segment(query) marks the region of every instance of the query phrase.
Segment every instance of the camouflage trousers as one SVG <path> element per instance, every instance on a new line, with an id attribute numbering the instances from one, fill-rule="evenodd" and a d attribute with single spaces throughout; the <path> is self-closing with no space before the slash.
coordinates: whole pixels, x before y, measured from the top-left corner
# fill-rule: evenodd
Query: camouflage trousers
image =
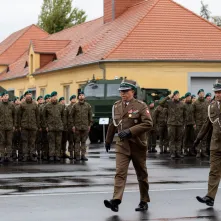
<path id="1" fill-rule="evenodd" d="M 75 152 L 75 135 L 72 130 L 71 128 L 68 132 L 68 143 L 69 143 L 68 147 L 68 151 L 71 152 Z"/>
<path id="2" fill-rule="evenodd" d="M 151 150 L 152 148 L 156 148 L 156 145 L 157 135 L 155 130 L 153 130 L 149 132 L 148 143 L 148 150 Z"/>
<path id="3" fill-rule="evenodd" d="M 40 152 L 42 152 L 43 157 L 47 157 L 48 155 L 48 142 L 47 133 L 46 129 L 42 129 L 42 131 L 38 131 L 36 137 L 36 148 L 39 155 L 40 155 Z"/>
<path id="4" fill-rule="evenodd" d="M 49 149 L 49 157 L 60 157 L 62 137 L 62 131 L 49 131 L 48 133 Z"/>
<path id="5" fill-rule="evenodd" d="M 88 131 L 86 130 L 76 130 L 75 133 L 76 140 L 75 147 L 75 151 L 77 159 L 81 154 L 81 156 L 85 156 L 86 152 L 86 143 L 88 136 Z"/>
<path id="6" fill-rule="evenodd" d="M 183 126 L 178 126 L 168 125 L 169 144 L 169 146 L 171 154 L 179 153 L 180 155 L 181 151 L 182 142 L 183 132 Z"/>
<path id="7" fill-rule="evenodd" d="M 66 152 L 68 137 L 68 131 L 62 131 L 62 137 L 61 150 L 62 154 L 65 154 Z"/>
<path id="8" fill-rule="evenodd" d="M 0 133 L 0 153 L 1 157 L 4 157 L 5 154 L 9 157 L 13 156 L 12 155 L 12 142 L 13 134 L 13 130 L 1 130 Z"/>
<path id="9" fill-rule="evenodd" d="M 16 152 L 18 149 L 18 154 L 21 155 L 22 155 L 21 139 L 21 132 L 20 130 L 16 130 L 16 132 L 15 130 L 13 134 L 12 149 L 12 155 L 15 156 L 16 156 L 17 153 Z"/>
<path id="10" fill-rule="evenodd" d="M 193 153 L 196 151 L 194 150 L 193 149 L 193 145 L 195 138 L 195 131 L 193 125 L 188 125 L 185 127 L 184 134 L 183 143 L 184 151 L 186 151 L 187 153 L 188 150 Z"/>
<path id="11" fill-rule="evenodd" d="M 208 135 L 205 135 L 201 141 L 201 143 L 197 146 L 196 151 L 197 149 L 197 153 L 201 153 L 199 152 L 206 153 L 207 151 L 207 139 Z M 203 125 L 196 125 L 196 136 L 197 136 L 201 129 Z"/>
<path id="12" fill-rule="evenodd" d="M 169 145 L 168 136 L 168 130 L 167 125 L 163 125 L 165 126 L 159 126 L 159 146 L 161 151 L 163 151 L 163 147 L 164 148 L 164 152 L 165 150 L 166 152 Z"/>
<path id="13" fill-rule="evenodd" d="M 36 155 L 36 148 L 35 144 L 37 131 L 29 130 L 22 129 L 21 132 L 22 148 L 22 152 L 24 156 L 35 155 Z"/>

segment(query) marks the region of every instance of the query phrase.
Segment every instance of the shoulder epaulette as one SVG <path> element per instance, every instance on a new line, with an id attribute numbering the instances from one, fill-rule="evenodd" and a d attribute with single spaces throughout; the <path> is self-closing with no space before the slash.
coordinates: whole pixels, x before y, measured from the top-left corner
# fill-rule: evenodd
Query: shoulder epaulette
<path id="1" fill-rule="evenodd" d="M 117 104 L 121 102 L 121 100 L 119 100 L 114 103 L 115 104 Z"/>
<path id="2" fill-rule="evenodd" d="M 137 102 L 141 104 L 146 104 L 144 102 L 140 100 L 136 100 Z"/>

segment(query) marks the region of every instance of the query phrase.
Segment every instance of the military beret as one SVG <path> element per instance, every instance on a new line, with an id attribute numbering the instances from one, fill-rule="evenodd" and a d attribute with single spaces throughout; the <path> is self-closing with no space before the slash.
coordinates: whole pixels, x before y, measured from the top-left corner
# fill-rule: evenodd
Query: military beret
<path id="1" fill-rule="evenodd" d="M 57 92 L 55 91 L 54 90 L 51 94 L 51 97 L 56 96 L 57 96 Z"/>
<path id="2" fill-rule="evenodd" d="M 174 91 L 173 95 L 176 96 L 174 95 L 179 94 L 179 92 L 177 89 L 176 91 Z"/>
<path id="3" fill-rule="evenodd" d="M 81 91 L 78 93 L 78 97 L 80 95 L 84 95 L 84 93 L 85 92 Z"/>
<path id="4" fill-rule="evenodd" d="M 160 99 L 161 102 L 165 97 L 163 95 Z"/>
<path id="5" fill-rule="evenodd" d="M 2 93 L 0 93 L 0 96 L 2 96 Z"/>
<path id="6" fill-rule="evenodd" d="M 15 97 L 13 101 L 15 102 L 16 101 L 20 98 L 19 97 Z"/>
<path id="7" fill-rule="evenodd" d="M 189 92 L 188 92 L 185 94 L 185 98 L 189 97 L 190 95 L 191 97 L 191 93 Z"/>
<path id="8" fill-rule="evenodd" d="M 76 98 L 76 95 L 72 95 L 70 98 L 70 102 L 71 100 Z"/>
<path id="9" fill-rule="evenodd" d="M 198 96 L 199 94 L 199 93 L 204 92 L 204 89 L 201 89 L 198 91 Z"/>
<path id="10" fill-rule="evenodd" d="M 43 98 L 43 96 L 39 96 L 37 99 L 37 101 Z"/>
<path id="11" fill-rule="evenodd" d="M 183 96 L 179 99 L 182 100 L 186 99 L 185 98 L 185 96 Z"/>
<path id="12" fill-rule="evenodd" d="M 65 100 L 65 98 L 64 97 L 60 97 L 59 100 L 59 102 L 63 100 Z"/>
<path id="13" fill-rule="evenodd" d="M 30 90 L 27 90 L 24 94 L 25 97 L 27 94 L 32 94 Z"/>
<path id="14" fill-rule="evenodd" d="M 52 96 L 48 94 L 46 96 L 45 94 L 44 100 L 46 100 L 50 98 Z"/>
<path id="15" fill-rule="evenodd" d="M 191 97 L 192 99 L 197 97 L 196 96 L 196 95 L 193 94 Z"/>
<path id="16" fill-rule="evenodd" d="M 211 97 L 213 95 L 211 93 L 207 93 L 205 97 L 208 98 L 206 97 Z"/>
<path id="17" fill-rule="evenodd" d="M 7 91 L 3 91 L 5 92 L 2 92 L 1 96 L 3 96 L 9 93 Z"/>
<path id="18" fill-rule="evenodd" d="M 20 98 L 20 102 L 24 97 L 24 95 L 21 95 Z"/>

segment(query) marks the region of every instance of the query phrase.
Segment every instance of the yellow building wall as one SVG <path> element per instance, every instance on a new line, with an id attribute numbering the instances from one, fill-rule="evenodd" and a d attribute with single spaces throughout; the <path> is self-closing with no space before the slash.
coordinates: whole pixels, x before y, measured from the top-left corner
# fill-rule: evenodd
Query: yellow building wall
<path id="1" fill-rule="evenodd" d="M 106 72 L 106 79 L 113 79 L 116 77 L 126 77 L 130 79 L 136 80 L 141 87 L 150 88 L 166 88 L 172 91 L 179 90 L 182 95 L 186 93 L 188 89 L 188 72 L 221 72 L 221 63 L 193 63 L 151 62 L 144 63 L 109 63 L 105 64 Z M 6 89 L 14 89 L 16 97 L 20 95 L 19 91 L 25 91 L 30 88 L 36 88 L 36 96 L 40 96 L 41 89 L 45 90 L 45 94 L 51 93 L 53 91 L 57 91 L 59 97 L 64 96 L 64 86 L 70 86 L 69 95 L 76 94 L 79 86 L 92 79 L 94 74 L 95 78 L 103 79 L 103 71 L 99 67 L 99 65 L 95 65 L 90 65 L 83 67 L 73 68 L 65 70 L 48 73 L 25 77 L 23 78 L 0 82 L 0 85 Z"/>
<path id="2" fill-rule="evenodd" d="M 0 73 L 7 69 L 7 66 L 5 65 L 0 65 Z"/>
<path id="3" fill-rule="evenodd" d="M 39 67 L 40 69 L 40 54 L 35 53 L 32 46 L 31 46 L 29 50 L 29 73 L 31 74 L 35 72 Z"/>
<path id="4" fill-rule="evenodd" d="M 188 90 L 188 72 L 221 72 L 221 63 L 189 63 L 179 62 L 181 63 L 175 62 L 147 62 L 145 63 L 112 63 L 106 64 L 106 71 L 107 79 L 112 79 L 117 76 L 120 77 L 126 77 L 130 79 L 136 80 L 138 84 L 142 87 L 147 88 L 164 88 L 169 89 L 173 91 L 178 89 L 183 96 Z"/>

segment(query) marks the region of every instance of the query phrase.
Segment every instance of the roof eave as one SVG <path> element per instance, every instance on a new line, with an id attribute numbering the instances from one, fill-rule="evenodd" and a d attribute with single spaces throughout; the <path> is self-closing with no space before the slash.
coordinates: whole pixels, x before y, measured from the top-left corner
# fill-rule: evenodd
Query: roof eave
<path id="1" fill-rule="evenodd" d="M 9 78 L 8 79 L 0 80 L 0 82 L 4 82 L 5 81 L 17 79 L 26 77 L 28 75 L 23 75 L 25 76 L 21 76 Z"/>

